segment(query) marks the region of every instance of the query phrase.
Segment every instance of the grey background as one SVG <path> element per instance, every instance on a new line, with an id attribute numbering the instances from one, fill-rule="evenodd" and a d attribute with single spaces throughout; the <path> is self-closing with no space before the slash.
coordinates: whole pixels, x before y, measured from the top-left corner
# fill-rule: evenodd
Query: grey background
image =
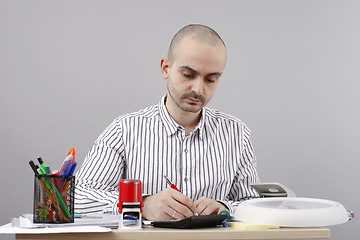
<path id="1" fill-rule="evenodd" d="M 94 141 L 106 126 L 117 116 L 156 104 L 166 92 L 166 81 L 161 78 L 160 59 L 165 56 L 171 39 L 177 30 L 189 23 L 201 23 L 213 27 L 223 37 L 228 49 L 228 63 L 218 89 L 209 106 L 241 118 L 252 130 L 252 137 L 257 157 L 259 174 L 263 182 L 281 182 L 296 192 L 298 196 L 331 199 L 360 214 L 359 172 L 360 100 L 360 1 L 332 1 L 319 0 L 309 1 L 87 1 L 24 1 L 0 0 L 0 101 L 1 119 L 0 130 L 1 172 L 0 176 L 1 208 L 0 225 L 8 223 L 12 218 L 32 211 L 33 177 L 28 161 L 40 156 L 54 169 L 59 167 L 71 147 L 75 147 L 80 164 Z M 356 239 L 359 235 L 359 217 L 348 223 L 331 227 L 332 239 Z M 0 235 L 0 238 L 13 239 L 13 235 Z"/>

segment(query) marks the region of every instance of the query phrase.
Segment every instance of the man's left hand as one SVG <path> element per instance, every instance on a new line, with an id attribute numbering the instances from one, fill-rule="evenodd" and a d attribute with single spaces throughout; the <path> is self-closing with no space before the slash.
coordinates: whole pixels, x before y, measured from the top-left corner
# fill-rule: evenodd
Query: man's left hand
<path id="1" fill-rule="evenodd" d="M 219 214 L 221 211 L 226 210 L 224 211 L 229 211 L 227 207 L 221 203 L 212 199 L 211 199 L 204 197 L 200 197 L 195 203 L 196 209 L 198 214 L 201 215 Z"/>

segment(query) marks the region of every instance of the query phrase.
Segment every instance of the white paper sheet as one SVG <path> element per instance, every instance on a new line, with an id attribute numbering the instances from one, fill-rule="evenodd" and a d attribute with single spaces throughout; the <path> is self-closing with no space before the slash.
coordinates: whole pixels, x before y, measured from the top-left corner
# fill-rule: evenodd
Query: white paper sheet
<path id="1" fill-rule="evenodd" d="M 117 227 L 119 222 L 119 215 L 102 215 L 101 217 L 93 218 L 76 218 L 74 223 L 58 224 L 34 224 L 32 221 L 32 215 L 27 213 L 24 217 L 14 218 L 11 223 L 4 225 L 0 227 L 0 234 L 18 234 L 23 233 L 30 234 L 63 233 L 86 232 L 112 232 L 111 228 L 105 228 L 108 227 Z"/>
<path id="2" fill-rule="evenodd" d="M 10 223 L 0 227 L 0 234 L 38 234 L 59 233 L 75 233 L 96 232 L 112 232 L 111 228 L 107 228 L 98 226 L 82 226 L 64 227 L 60 227 L 48 228 L 50 227 L 42 228 L 28 228 L 12 227 Z"/>
<path id="3" fill-rule="evenodd" d="M 113 228 L 118 227 L 119 223 L 119 215 L 107 214 L 90 214 L 86 215 L 89 217 L 80 218 L 76 218 L 74 219 L 74 223 L 58 224 L 51 224 L 33 223 L 32 218 L 32 214 L 25 214 L 24 217 L 20 217 L 20 224 L 22 225 L 16 225 L 14 226 L 25 228 L 30 228 L 47 226 L 52 227 L 63 227 L 84 226 L 94 226 L 111 227 Z"/>

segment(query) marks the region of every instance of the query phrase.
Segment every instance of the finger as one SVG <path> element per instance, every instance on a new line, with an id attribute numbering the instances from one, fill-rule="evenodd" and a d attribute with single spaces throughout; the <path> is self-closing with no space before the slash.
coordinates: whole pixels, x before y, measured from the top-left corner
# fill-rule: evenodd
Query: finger
<path id="1" fill-rule="evenodd" d="M 193 212 L 188 206 L 183 204 L 184 203 L 178 202 L 178 201 L 174 199 L 173 201 L 169 202 L 169 207 L 176 211 L 180 214 L 182 215 L 176 217 L 179 217 L 177 218 L 183 217 L 181 218 L 188 217 L 189 217 L 193 215 L 194 214 Z"/>
<path id="2" fill-rule="evenodd" d="M 217 214 L 220 214 L 220 212 L 225 211 L 229 212 L 229 210 L 224 204 L 220 203 L 222 206 L 218 209 Z"/>
<path id="3" fill-rule="evenodd" d="M 202 215 L 206 215 L 215 214 L 219 212 L 219 209 L 223 207 L 223 204 L 220 203 L 212 199 L 206 198 L 207 197 L 202 197 L 196 201 L 195 204 L 197 207 L 198 214 Z"/>
<path id="4" fill-rule="evenodd" d="M 175 199 L 178 194 L 182 195 L 182 194 L 175 190 L 170 188 L 168 188 L 164 190 L 158 195 L 161 195 L 161 199 L 162 203 L 160 209 L 166 216 L 167 220 L 177 219 L 181 219 L 184 218 L 183 212 L 185 207 L 184 207 Z"/>
<path id="5" fill-rule="evenodd" d="M 215 205 L 217 204 L 209 204 L 211 205 L 207 205 L 205 209 L 201 212 L 201 215 L 210 215 L 216 213 L 217 213 L 218 206 Z"/>
<path id="6" fill-rule="evenodd" d="M 207 206 L 206 199 L 205 197 L 202 197 L 198 199 L 195 203 L 196 208 L 196 212 L 200 215 L 202 215 L 203 210 L 204 211 Z"/>
<path id="7" fill-rule="evenodd" d="M 170 203 L 169 202 L 169 206 L 179 212 L 186 217 L 192 216 L 196 211 L 196 208 L 194 202 L 189 198 L 176 190 L 170 189 L 171 190 L 171 196 L 173 197 L 174 201 Z"/>
<path id="8" fill-rule="evenodd" d="M 195 207 L 194 202 L 188 197 L 182 193 L 177 191 L 173 189 L 169 189 L 173 192 L 172 193 L 173 198 L 179 202 L 180 202 L 184 205 L 188 206 L 190 209 Z"/>
<path id="9" fill-rule="evenodd" d="M 166 211 L 167 217 L 170 221 L 171 220 L 175 219 L 178 220 L 185 218 L 187 216 L 185 216 L 180 212 L 169 207 L 169 209 L 168 207 Z"/>
<path id="10" fill-rule="evenodd" d="M 170 207 L 165 207 L 167 208 L 162 208 L 159 213 L 156 214 L 156 220 L 160 221 L 175 220 L 173 219 L 179 220 L 185 218 L 185 216 Z"/>

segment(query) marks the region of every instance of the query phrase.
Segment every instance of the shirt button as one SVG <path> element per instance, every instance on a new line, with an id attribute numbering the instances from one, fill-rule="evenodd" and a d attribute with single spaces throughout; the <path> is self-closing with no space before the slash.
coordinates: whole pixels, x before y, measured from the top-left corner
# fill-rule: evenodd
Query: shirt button
<path id="1" fill-rule="evenodd" d="M 184 152 L 187 153 L 188 151 L 188 149 L 185 149 Z"/>
<path id="2" fill-rule="evenodd" d="M 187 182 L 188 180 L 188 178 L 184 178 L 184 181 Z"/>

